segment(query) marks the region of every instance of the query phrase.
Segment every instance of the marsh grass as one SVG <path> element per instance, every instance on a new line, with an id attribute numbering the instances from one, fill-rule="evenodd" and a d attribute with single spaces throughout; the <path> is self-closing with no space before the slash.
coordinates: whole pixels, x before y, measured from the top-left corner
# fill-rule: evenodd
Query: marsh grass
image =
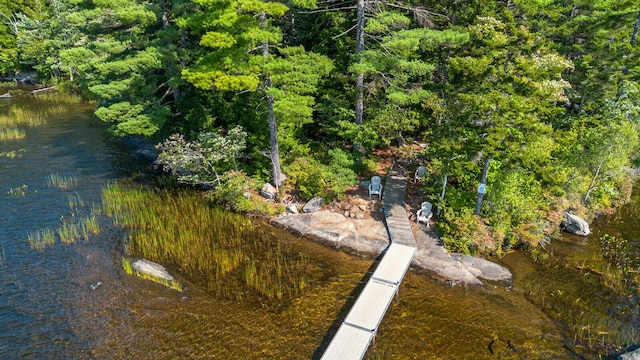
<path id="1" fill-rule="evenodd" d="M 96 215 L 92 214 L 82 219 L 81 223 L 84 230 L 85 229 L 88 235 L 98 235 L 100 232 L 100 225 L 97 219 Z"/>
<path id="2" fill-rule="evenodd" d="M 68 112 L 68 105 L 82 103 L 82 98 L 78 96 L 68 95 L 56 92 L 51 92 L 36 95 L 40 101 L 38 108 L 15 105 L 8 107 L 6 111 L 0 112 L 0 141 L 23 139 L 26 135 L 24 128 L 29 127 L 38 127 L 44 125 L 52 118 Z"/>
<path id="3" fill-rule="evenodd" d="M 60 242 L 68 245 L 72 244 L 81 239 L 88 243 L 91 236 L 98 235 L 101 231 L 101 226 L 98 218 L 101 213 L 101 209 L 97 204 L 92 204 L 91 207 L 85 207 L 84 201 L 77 192 L 68 196 L 68 202 L 72 212 L 70 217 L 62 217 L 62 221 L 55 231 L 50 229 L 42 229 L 28 234 L 28 240 L 32 248 L 42 251 L 47 246 L 55 245 L 56 235 Z"/>
<path id="4" fill-rule="evenodd" d="M 147 189 L 129 188 L 115 184 L 104 186 L 102 196 L 104 213 L 128 233 L 127 251 L 129 255 L 176 267 L 182 273 L 214 294 L 233 300 L 244 300 L 252 294 L 261 300 L 275 300 L 299 295 L 308 283 L 306 269 L 308 258 L 293 250 L 264 227 L 257 226 L 246 217 L 212 207 L 203 199 L 185 192 L 154 191 Z"/>
<path id="5" fill-rule="evenodd" d="M 13 197 L 24 197 L 26 194 L 27 189 L 28 191 L 28 186 L 25 184 L 23 184 L 23 185 L 9 189 L 10 190 L 6 193 L 9 195 Z"/>
<path id="6" fill-rule="evenodd" d="M 49 175 L 48 182 L 48 186 L 58 188 L 64 190 L 68 190 L 76 187 L 78 182 L 77 176 L 73 175 L 68 175 L 58 174 L 54 173 Z"/>
<path id="7" fill-rule="evenodd" d="M 16 140 L 25 138 L 25 131 L 20 129 L 14 128 L 6 128 L 4 129 L 0 129 L 0 141 L 12 140 Z"/>
<path id="8" fill-rule="evenodd" d="M 52 246 L 55 242 L 55 236 L 54 232 L 50 229 L 46 228 L 42 228 L 37 230 L 29 232 L 28 235 L 28 240 L 31 248 L 39 251 L 43 251 L 47 246 Z"/>
<path id="9" fill-rule="evenodd" d="M 60 239 L 62 243 L 68 244 L 73 244 L 76 240 L 80 238 L 81 233 L 80 229 L 82 228 L 77 223 L 67 222 L 63 222 L 63 224 L 57 228 L 57 232 Z"/>
<path id="10" fill-rule="evenodd" d="M 3 157 L 11 159 L 20 158 L 22 155 L 26 150 L 24 149 L 21 149 L 17 150 L 16 152 L 16 150 L 5 152 L 0 152 L 0 157 Z"/>
<path id="11" fill-rule="evenodd" d="M 11 81 L 8 81 L 4 82 L 0 82 L 0 91 L 4 90 L 17 89 L 18 87 L 17 82 Z"/>
<path id="12" fill-rule="evenodd" d="M 80 207 L 84 207 L 84 201 L 80 195 L 76 192 L 74 194 L 70 194 L 67 198 L 69 207 L 72 211 Z"/>

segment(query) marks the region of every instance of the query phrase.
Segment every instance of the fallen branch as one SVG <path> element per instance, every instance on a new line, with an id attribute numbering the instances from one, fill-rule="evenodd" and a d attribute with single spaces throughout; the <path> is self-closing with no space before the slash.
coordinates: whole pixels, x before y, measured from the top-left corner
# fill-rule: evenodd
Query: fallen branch
<path id="1" fill-rule="evenodd" d="M 0 95 L 0 98 L 10 98 L 13 96 L 9 93 L 11 92 L 7 92 L 6 94 Z"/>
<path id="2" fill-rule="evenodd" d="M 35 94 L 39 93 L 44 92 L 55 89 L 58 87 L 56 86 L 51 86 L 46 88 L 38 89 L 31 91 L 30 94 Z"/>

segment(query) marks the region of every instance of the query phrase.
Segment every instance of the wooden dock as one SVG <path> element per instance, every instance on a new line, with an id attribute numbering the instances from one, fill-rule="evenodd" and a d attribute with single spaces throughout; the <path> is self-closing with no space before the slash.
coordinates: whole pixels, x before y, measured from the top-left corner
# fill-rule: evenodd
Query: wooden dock
<path id="1" fill-rule="evenodd" d="M 328 346 L 322 356 L 321 360 L 358 360 L 363 358 L 380 325 L 387 310 L 397 293 L 401 282 L 411 262 L 416 249 L 416 243 L 404 205 L 406 194 L 406 176 L 394 174 L 392 169 L 386 177 L 382 199 L 383 207 L 387 229 L 391 243 L 384 253 L 382 258 L 371 277 L 360 294 Z"/>

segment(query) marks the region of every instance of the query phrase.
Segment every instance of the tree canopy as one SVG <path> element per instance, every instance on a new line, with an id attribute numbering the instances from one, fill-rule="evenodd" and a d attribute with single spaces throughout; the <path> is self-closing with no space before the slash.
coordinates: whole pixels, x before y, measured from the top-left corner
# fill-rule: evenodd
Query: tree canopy
<path id="1" fill-rule="evenodd" d="M 439 210 L 438 228 L 450 249 L 466 252 L 502 252 L 514 246 L 532 247 L 552 236 L 565 210 L 588 218 L 628 201 L 638 159 L 640 100 L 640 4 L 630 0 L 505 1 L 349 1 L 179 0 L 175 1 L 69 0 L 0 0 L 0 72 L 8 76 L 17 71 L 37 71 L 40 81 L 60 84 L 97 101 L 95 116 L 109 123 L 113 135 L 141 135 L 163 144 L 163 162 L 183 180 L 223 183 L 238 171 L 304 197 L 338 197 L 360 177 L 367 178 L 375 171 L 376 151 L 394 146 L 428 169 L 422 190 Z M 481 203 L 476 201 L 478 183 L 485 174 L 487 191 Z M 242 126 L 242 140 L 233 137 Z M 422 143 L 421 151 L 410 146 Z"/>

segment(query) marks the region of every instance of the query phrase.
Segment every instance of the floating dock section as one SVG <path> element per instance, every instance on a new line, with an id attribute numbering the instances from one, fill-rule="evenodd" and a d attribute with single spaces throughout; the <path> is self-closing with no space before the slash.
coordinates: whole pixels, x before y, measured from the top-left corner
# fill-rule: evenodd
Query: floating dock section
<path id="1" fill-rule="evenodd" d="M 404 176 L 394 175 L 390 172 L 386 180 L 382 199 L 387 229 L 391 242 L 371 277 L 360 294 L 320 359 L 325 360 L 358 360 L 363 358 L 386 312 L 397 293 L 401 282 L 411 262 L 416 250 L 416 242 L 404 206 L 404 200 L 406 196 L 406 180 Z"/>

